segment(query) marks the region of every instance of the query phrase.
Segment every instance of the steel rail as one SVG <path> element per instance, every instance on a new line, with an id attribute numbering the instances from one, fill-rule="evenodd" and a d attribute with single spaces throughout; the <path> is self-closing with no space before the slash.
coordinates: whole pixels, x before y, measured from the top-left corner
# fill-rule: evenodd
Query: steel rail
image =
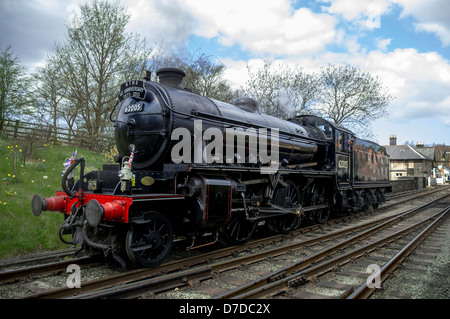
<path id="1" fill-rule="evenodd" d="M 158 292 L 185 286 L 193 283 L 194 282 L 205 280 L 213 277 L 210 267 L 203 267 L 195 270 L 188 270 L 167 275 L 134 282 L 123 285 L 111 287 L 100 291 L 94 291 L 74 296 L 69 297 L 66 299 L 88 299 L 111 298 L 116 298 L 125 299 L 136 298 L 144 294 L 153 294 Z"/>
<path id="2" fill-rule="evenodd" d="M 64 249 L 55 251 L 51 251 L 42 253 L 8 259 L 0 260 L 0 268 L 16 267 L 24 265 L 36 264 L 41 263 L 49 262 L 55 260 L 61 260 L 59 259 L 72 256 L 76 256 L 80 250 L 71 248 L 69 249 Z"/>
<path id="3" fill-rule="evenodd" d="M 308 266 L 316 259 L 322 259 L 329 255 L 329 251 L 337 251 L 336 247 L 331 247 L 323 250 L 312 256 L 308 257 L 284 268 L 297 272 L 289 274 L 278 271 L 264 277 L 263 280 L 258 280 L 218 296 L 217 298 L 233 298 L 237 299 L 254 298 L 261 298 L 271 294 L 279 293 L 288 289 L 292 286 L 301 284 L 342 264 L 344 264 L 386 243 L 404 235 L 428 222 L 431 219 L 436 217 L 443 212 L 440 212 L 417 223 L 401 230 L 346 253 L 323 262 L 311 267 Z M 356 237 L 361 238 L 360 234 L 348 240 L 355 243 Z M 338 243 L 336 246 L 342 247 L 342 243 Z M 396 218 L 404 218 L 401 216 L 397 216 Z M 389 221 L 385 223 L 392 224 Z"/>
<path id="4" fill-rule="evenodd" d="M 281 278 L 284 278 L 293 273 L 305 269 L 313 263 L 321 260 L 325 258 L 339 250 L 343 249 L 356 242 L 406 217 L 407 216 L 431 205 L 437 201 L 448 196 L 446 195 L 434 200 L 426 203 L 420 206 L 400 212 L 395 215 L 382 218 L 364 224 L 316 238 L 303 242 L 283 247 L 283 251 L 291 250 L 302 244 L 311 244 L 317 242 L 326 240 L 347 233 L 356 231 L 368 227 L 373 227 L 348 239 L 342 241 L 334 245 L 324 249 L 314 254 L 282 268 L 245 285 L 229 291 L 215 297 L 218 299 L 232 298 L 248 291 L 253 290 L 266 285 Z M 275 248 L 273 253 L 272 256 L 275 255 L 277 248 Z"/>
<path id="5" fill-rule="evenodd" d="M 429 233 L 433 231 L 436 226 L 443 221 L 447 214 L 450 210 L 450 205 L 440 215 L 436 220 L 435 220 L 426 228 L 418 235 L 401 249 L 396 255 L 383 265 L 381 269 L 370 277 L 372 278 L 380 278 L 381 282 L 385 281 L 388 277 L 390 273 L 394 271 L 399 264 L 415 249 Z M 371 287 L 366 283 L 355 289 L 353 293 L 349 295 L 346 299 L 365 299 L 369 297 L 376 288 L 375 286 Z"/>
<path id="6" fill-rule="evenodd" d="M 70 264 L 89 265 L 99 264 L 101 262 L 91 257 L 81 257 L 78 258 L 67 260 L 38 265 L 16 269 L 0 272 L 0 283 L 4 283 L 14 281 L 27 276 L 32 275 L 45 274 L 59 271 L 68 269 L 67 268 Z"/>

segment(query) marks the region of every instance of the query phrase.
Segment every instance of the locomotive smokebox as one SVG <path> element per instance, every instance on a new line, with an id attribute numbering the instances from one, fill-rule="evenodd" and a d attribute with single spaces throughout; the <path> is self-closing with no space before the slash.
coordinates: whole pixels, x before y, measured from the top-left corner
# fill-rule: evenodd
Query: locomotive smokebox
<path id="1" fill-rule="evenodd" d="M 166 85 L 174 87 L 180 89 L 182 89 L 182 80 L 185 76 L 186 75 L 184 71 L 180 69 L 176 68 L 160 68 L 156 73 L 156 74 L 159 78 L 159 83 L 163 85 Z"/>

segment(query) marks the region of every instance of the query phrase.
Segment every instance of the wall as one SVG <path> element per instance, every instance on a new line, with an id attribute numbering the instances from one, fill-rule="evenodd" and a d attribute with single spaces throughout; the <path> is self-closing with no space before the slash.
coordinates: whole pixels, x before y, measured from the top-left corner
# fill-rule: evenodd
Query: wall
<path id="1" fill-rule="evenodd" d="M 392 185 L 392 191 L 393 193 L 425 188 L 427 183 L 426 182 L 426 178 L 420 177 L 408 177 L 404 178 L 401 178 L 397 180 L 391 181 Z"/>

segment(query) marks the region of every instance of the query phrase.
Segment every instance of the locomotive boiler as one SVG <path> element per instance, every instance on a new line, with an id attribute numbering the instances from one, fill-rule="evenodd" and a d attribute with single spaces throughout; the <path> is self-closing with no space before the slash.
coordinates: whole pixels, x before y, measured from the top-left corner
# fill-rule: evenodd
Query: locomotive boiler
<path id="1" fill-rule="evenodd" d="M 384 201 L 384 193 L 390 189 L 388 178 L 389 160 L 383 148 L 374 143 L 357 139 L 351 131 L 315 116 L 300 116 L 286 121 L 263 114 L 259 111 L 257 102 L 248 98 L 240 98 L 230 104 L 198 95 L 182 87 L 183 71 L 175 68 L 163 68 L 158 71 L 159 84 L 148 79 L 128 81 L 121 86 L 116 106 L 109 116 L 115 127 L 115 140 L 119 153 L 116 157 L 117 165 L 104 165 L 102 170 L 84 173 L 84 158 L 76 158 L 63 174 L 61 188 L 54 197 L 45 198 L 35 195 L 32 201 L 32 211 L 37 217 L 43 210 L 63 212 L 64 220 L 60 228 L 60 239 L 65 242 L 78 245 L 90 254 L 102 253 L 113 257 L 125 267 L 127 259 L 145 268 L 160 264 L 170 253 L 174 239 L 187 239 L 189 249 L 223 240 L 235 245 L 248 241 L 257 229 L 287 233 L 299 226 L 303 219 L 323 223 L 334 212 L 340 210 L 353 211 L 371 206 L 376 207 Z M 79 181 L 74 180 L 74 170 L 80 164 Z M 72 235 L 68 241 L 63 235 Z"/>

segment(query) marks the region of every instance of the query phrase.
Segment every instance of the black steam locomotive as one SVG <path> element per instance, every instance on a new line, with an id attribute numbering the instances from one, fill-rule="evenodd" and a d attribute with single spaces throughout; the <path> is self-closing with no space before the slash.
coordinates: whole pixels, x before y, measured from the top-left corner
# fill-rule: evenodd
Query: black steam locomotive
<path id="1" fill-rule="evenodd" d="M 299 116 L 286 121 L 259 113 L 257 101 L 247 98 L 241 98 L 230 104 L 198 95 L 182 87 L 183 70 L 171 68 L 158 70 L 159 84 L 146 79 L 126 82 L 121 86 L 118 102 L 110 117 L 115 127 L 115 141 L 120 154 L 116 158 L 117 165 L 104 165 L 102 170 L 84 173 L 84 158 L 75 158 L 62 177 L 62 191 L 58 191 L 55 197 L 42 199 L 38 194 L 32 199 L 32 211 L 37 217 L 43 210 L 63 212 L 65 217 L 60 229 L 60 239 L 69 244 L 62 235 L 72 234 L 72 244 L 78 244 L 89 253 L 102 252 L 113 257 L 124 266 L 127 258 L 138 265 L 151 267 L 161 263 L 170 253 L 174 238 L 184 238 L 193 243 L 188 250 L 223 239 L 234 245 L 246 242 L 256 230 L 261 228 L 287 233 L 298 227 L 304 219 L 322 224 L 335 211 L 353 211 L 377 206 L 385 201 L 385 193 L 390 191 L 389 174 L 389 159 L 383 147 L 371 142 L 356 138 L 351 131 L 315 116 Z M 74 181 L 74 168 L 80 164 L 80 178 Z M 204 242 L 209 235 L 211 242 Z"/>

